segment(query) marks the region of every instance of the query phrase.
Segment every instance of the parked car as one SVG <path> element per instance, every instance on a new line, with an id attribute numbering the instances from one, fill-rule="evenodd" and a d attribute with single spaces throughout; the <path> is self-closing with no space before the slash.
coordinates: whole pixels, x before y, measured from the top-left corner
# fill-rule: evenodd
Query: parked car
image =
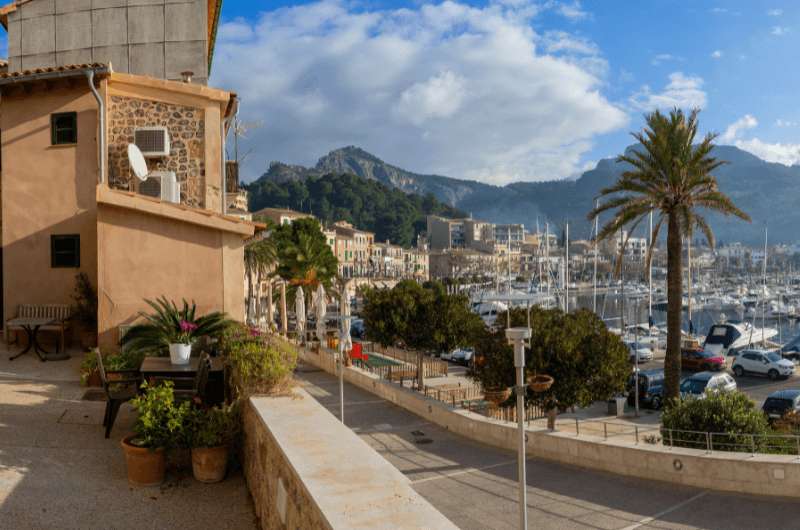
<path id="1" fill-rule="evenodd" d="M 704 398 L 708 393 L 722 391 L 734 391 L 738 388 L 736 382 L 728 373 L 718 373 L 708 371 L 697 373 L 683 380 L 680 385 L 679 389 L 682 396 L 689 397 Z"/>
<path id="2" fill-rule="evenodd" d="M 652 361 L 654 357 L 652 350 L 643 344 L 630 341 L 626 341 L 625 345 L 629 348 L 630 362 L 635 364 L 638 356 L 638 364 L 646 363 Z"/>
<path id="3" fill-rule="evenodd" d="M 639 388 L 639 402 L 641 407 L 649 407 L 656 410 L 661 408 L 663 401 L 664 369 L 640 370 L 638 374 Z M 629 406 L 635 406 L 635 399 L 634 376 L 632 375 L 629 379 L 627 386 L 628 395 L 627 398 Z"/>
<path id="4" fill-rule="evenodd" d="M 762 407 L 763 412 L 767 415 L 770 420 L 778 419 L 782 418 L 785 414 L 792 412 L 800 412 L 800 390 L 794 389 L 787 389 L 774 392 L 767 397 Z"/>
<path id="5" fill-rule="evenodd" d="M 694 371 L 722 371 L 725 367 L 725 357 L 701 350 L 682 350 L 681 355 L 681 365 L 683 369 Z"/>
<path id="6" fill-rule="evenodd" d="M 440 355 L 440 359 L 466 365 L 470 364 L 474 356 L 474 350 L 470 348 L 458 348 L 450 352 L 445 352 Z"/>
<path id="7" fill-rule="evenodd" d="M 746 374 L 765 375 L 774 381 L 780 377 L 787 378 L 794 374 L 795 366 L 793 362 L 783 358 L 779 353 L 762 350 L 744 350 L 736 356 L 733 362 L 732 369 L 737 377 L 741 377 Z"/>
<path id="8" fill-rule="evenodd" d="M 361 319 L 353 319 L 351 322 L 351 336 L 355 338 L 363 339 L 365 334 L 365 330 L 364 321 Z"/>

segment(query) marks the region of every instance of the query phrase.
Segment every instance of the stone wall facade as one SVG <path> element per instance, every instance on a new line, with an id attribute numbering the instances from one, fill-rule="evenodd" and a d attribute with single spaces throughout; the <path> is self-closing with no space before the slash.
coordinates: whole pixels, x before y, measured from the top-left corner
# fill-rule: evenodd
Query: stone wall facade
<path id="1" fill-rule="evenodd" d="M 108 159 L 109 182 L 111 187 L 132 191 L 136 190 L 136 177 L 132 175 L 127 156 L 127 145 L 134 142 L 134 130 L 138 127 L 167 126 L 169 132 L 171 153 L 168 157 L 147 159 L 148 169 L 152 171 L 174 171 L 181 186 L 181 203 L 189 206 L 203 208 L 206 200 L 205 157 L 205 122 L 203 109 L 154 101 L 118 96 L 111 96 L 108 112 Z"/>

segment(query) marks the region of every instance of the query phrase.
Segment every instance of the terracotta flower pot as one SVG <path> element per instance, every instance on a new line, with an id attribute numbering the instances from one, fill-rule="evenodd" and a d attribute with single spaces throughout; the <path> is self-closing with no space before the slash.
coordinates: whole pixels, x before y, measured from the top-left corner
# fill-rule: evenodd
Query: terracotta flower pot
<path id="1" fill-rule="evenodd" d="M 508 400 L 511 395 L 511 388 L 503 388 L 501 389 L 484 389 L 484 396 L 486 400 L 496 405 L 498 405 Z"/>
<path id="2" fill-rule="evenodd" d="M 193 448 L 191 451 L 193 474 L 195 479 L 204 483 L 214 483 L 222 481 L 225 476 L 227 468 L 228 450 L 227 446 L 220 446 L 209 448 Z"/>
<path id="3" fill-rule="evenodd" d="M 122 440 L 121 444 L 125 454 L 127 468 L 128 480 L 132 485 L 141 486 L 156 486 L 162 484 L 165 477 L 166 463 L 165 448 L 160 448 L 153 450 L 132 445 L 130 442 L 134 437 L 134 435 L 129 435 Z"/>
<path id="4" fill-rule="evenodd" d="M 532 391 L 539 393 L 547 391 L 552 385 L 555 379 L 547 375 L 537 374 L 536 375 L 532 375 L 527 378 L 528 385 Z"/>
<path id="5" fill-rule="evenodd" d="M 86 387 L 102 387 L 102 381 L 98 370 L 95 367 L 88 375 L 86 379 Z"/>

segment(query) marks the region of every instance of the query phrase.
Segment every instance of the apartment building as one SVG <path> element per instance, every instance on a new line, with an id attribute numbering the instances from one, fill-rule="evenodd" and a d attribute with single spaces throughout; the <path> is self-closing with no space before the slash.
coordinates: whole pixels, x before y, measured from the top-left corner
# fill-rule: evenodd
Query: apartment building
<path id="1" fill-rule="evenodd" d="M 431 250 L 446 250 L 456 248 L 466 248 L 466 232 L 469 219 L 449 219 L 437 216 L 429 215 L 427 218 L 427 237 Z M 474 239 L 475 235 L 473 230 L 471 237 Z M 473 229 L 475 225 L 471 225 Z"/>
<path id="2" fill-rule="evenodd" d="M 346 278 L 369 276 L 373 272 L 374 267 L 371 257 L 371 251 L 374 244 L 374 233 L 357 229 L 350 223 L 344 221 L 338 221 L 330 227 L 335 233 L 335 254 L 339 262 L 339 274 Z"/>

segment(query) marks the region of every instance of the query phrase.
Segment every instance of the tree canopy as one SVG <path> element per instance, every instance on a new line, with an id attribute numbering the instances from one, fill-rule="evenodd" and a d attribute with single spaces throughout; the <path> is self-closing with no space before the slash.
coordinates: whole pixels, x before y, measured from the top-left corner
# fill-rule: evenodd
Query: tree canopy
<path id="1" fill-rule="evenodd" d="M 327 224 L 342 220 L 350 222 L 357 228 L 374 232 L 378 241 L 389 240 L 393 243 L 405 246 L 412 246 L 417 235 L 426 229 L 426 216 L 430 214 L 448 217 L 464 217 L 464 213 L 439 201 L 431 194 L 424 195 L 406 194 L 400 190 L 391 188 L 377 181 L 350 174 L 327 174 L 320 176 L 310 176 L 303 180 L 295 180 L 281 184 L 265 179 L 260 179 L 247 186 L 250 196 L 250 210 L 255 211 L 267 207 L 285 207 L 312 214 Z"/>
<path id="2" fill-rule="evenodd" d="M 337 275 L 338 261 L 323 235 L 319 222 L 314 218 L 304 218 L 296 220 L 290 224 L 275 227 L 271 239 L 277 251 L 277 273 L 280 277 L 289 282 L 290 287 L 300 286 L 314 288 L 321 284 L 330 289 L 332 279 Z"/>

